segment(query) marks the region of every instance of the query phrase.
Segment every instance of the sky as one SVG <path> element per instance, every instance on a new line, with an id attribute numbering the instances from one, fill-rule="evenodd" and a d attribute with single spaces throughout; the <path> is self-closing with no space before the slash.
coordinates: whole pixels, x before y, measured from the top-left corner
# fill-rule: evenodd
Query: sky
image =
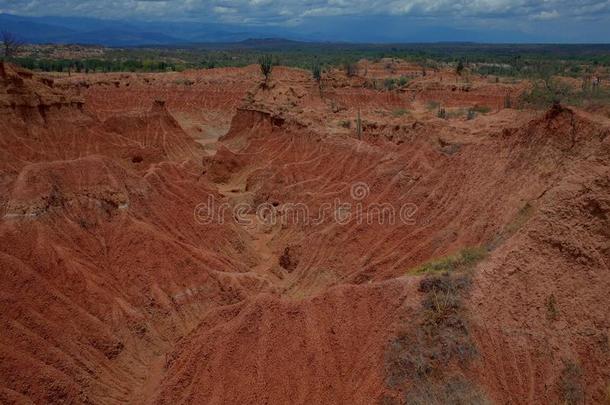
<path id="1" fill-rule="evenodd" d="M 412 26 L 426 29 L 475 30 L 479 32 L 504 33 L 508 39 L 513 35 L 545 42 L 610 42 L 610 1 L 584 0 L 412 0 L 75 0 L 0 0 L 0 12 L 28 16 L 76 16 L 109 19 L 123 19 L 180 21 L 219 22 L 254 26 L 307 27 L 309 31 L 322 27 L 342 24 L 353 31 L 355 39 L 370 27 L 377 31 L 387 23 L 388 30 L 400 30 L 400 26 Z"/>

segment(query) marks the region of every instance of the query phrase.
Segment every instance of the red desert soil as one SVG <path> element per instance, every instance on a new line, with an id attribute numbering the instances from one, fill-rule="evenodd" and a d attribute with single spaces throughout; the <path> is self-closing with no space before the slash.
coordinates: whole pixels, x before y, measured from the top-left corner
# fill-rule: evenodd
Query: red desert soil
<path id="1" fill-rule="evenodd" d="M 585 403 L 607 402 L 610 388 L 610 273 L 610 121 L 606 118 L 559 105 L 542 112 L 504 108 L 506 97 L 518 97 L 528 83 L 504 84 L 473 77 L 467 83 L 449 71 L 430 71 L 425 77 L 407 63 L 366 63 L 367 77 L 349 78 L 335 70 L 318 86 L 305 71 L 276 67 L 269 84 L 263 87 L 257 67 L 158 74 L 99 74 L 45 77 L 5 64 L 0 65 L 0 403 L 228 403 L 387 403 L 405 394 L 388 383 L 388 347 L 400 331 L 415 329 L 424 296 L 415 267 L 469 247 L 488 246 L 489 254 L 476 267 L 465 305 L 469 331 L 478 353 L 471 363 L 453 366 L 492 403 L 559 403 L 564 400 L 566 363 L 576 365 Z M 407 217 L 391 221 L 346 219 L 333 204 L 337 201 L 363 206 L 406 208 Z M 478 105 L 492 110 L 469 121 L 457 114 L 442 120 L 429 105 L 433 100 L 456 112 Z M 403 74 L 412 78 L 407 87 L 391 91 L 375 90 L 374 80 Z M 257 217 L 256 207 L 265 207 L 283 221 Z M 224 221 L 207 220 L 225 205 Z"/>

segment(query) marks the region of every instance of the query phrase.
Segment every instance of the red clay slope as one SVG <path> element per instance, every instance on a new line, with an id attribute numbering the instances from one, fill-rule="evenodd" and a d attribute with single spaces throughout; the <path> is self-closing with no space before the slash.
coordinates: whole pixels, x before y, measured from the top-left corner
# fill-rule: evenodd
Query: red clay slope
<path id="1" fill-rule="evenodd" d="M 609 127 L 606 121 L 556 106 L 545 115 L 508 110 L 466 121 L 441 120 L 417 105 L 431 86 L 444 86 L 436 73 L 414 80 L 414 113 L 397 117 L 375 111 L 376 107 L 362 102 L 363 132 L 334 123 L 357 112 L 336 106 L 374 91 L 336 73 L 323 93 L 301 70 L 277 69 L 268 87 L 254 86 L 237 111 L 235 99 L 256 76 L 254 67 L 170 76 L 120 79 L 117 87 L 91 83 L 80 89 L 89 106 L 70 95 L 76 84 L 63 82 L 70 92 L 60 91 L 27 72 L 2 64 L 2 143 L 0 220 L 0 322 L 0 398 L 5 402 L 148 403 L 375 403 L 384 398 L 403 398 L 387 384 L 386 352 L 397 331 L 414 328 L 422 297 L 417 287 L 422 276 L 408 272 L 417 265 L 471 246 L 489 246 L 489 258 L 478 266 L 467 306 L 479 357 L 461 370 L 491 401 L 502 403 L 555 403 L 561 401 L 561 371 L 567 361 L 579 364 L 586 402 L 602 403 L 610 376 L 608 361 L 608 243 Z M 322 209 L 333 202 L 411 208 L 407 220 L 337 223 L 337 210 Z M 221 138 L 215 156 L 205 156 L 188 124 L 209 125 L 215 113 L 234 118 L 228 133 Z M 179 85 L 183 100 L 209 95 L 213 113 L 201 113 L 175 100 L 152 106 L 161 93 L 171 97 Z M 247 203 L 251 208 L 240 211 L 242 219 L 252 219 L 261 205 L 274 208 L 281 222 L 235 222 L 231 208 Z M 201 202 L 229 206 L 224 222 L 201 223 Z M 125 111 L 117 110 L 129 84 L 144 104 L 125 104 Z M 393 100 L 384 109 L 404 104 L 409 96 L 380 92 L 375 97 Z M 303 204 L 308 210 L 295 220 L 293 204 Z M 224 96 L 212 90 L 224 84 L 235 87 Z M 495 90 L 475 83 L 481 94 Z M 176 84 L 178 79 L 189 79 L 193 85 Z M 555 312 L 549 317 L 550 295 Z"/>

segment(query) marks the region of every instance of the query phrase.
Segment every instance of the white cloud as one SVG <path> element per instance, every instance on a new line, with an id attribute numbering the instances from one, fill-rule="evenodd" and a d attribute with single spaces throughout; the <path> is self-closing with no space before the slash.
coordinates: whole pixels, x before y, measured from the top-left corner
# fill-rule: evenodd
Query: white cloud
<path id="1" fill-rule="evenodd" d="M 532 16 L 531 18 L 537 20 L 551 20 L 556 19 L 560 17 L 560 13 L 556 10 L 551 10 L 553 11 L 541 11 L 541 12 L 537 14 Z"/>
<path id="2" fill-rule="evenodd" d="M 0 9 L 16 14 L 33 15 L 83 15 L 105 18 L 124 18 L 137 17 L 151 18 L 162 16 L 167 19 L 195 18 L 245 20 L 258 23 L 282 23 L 308 16 L 349 16 L 394 15 L 446 19 L 469 18 L 479 19 L 528 20 L 550 20 L 560 18 L 600 18 L 610 15 L 610 1 L 606 0 L 454 0 L 46 0 L 0 0 Z"/>
<path id="3" fill-rule="evenodd" d="M 221 6 L 216 6 L 212 9 L 214 13 L 219 14 L 233 14 L 237 12 L 237 10 L 233 8 L 229 7 Z"/>

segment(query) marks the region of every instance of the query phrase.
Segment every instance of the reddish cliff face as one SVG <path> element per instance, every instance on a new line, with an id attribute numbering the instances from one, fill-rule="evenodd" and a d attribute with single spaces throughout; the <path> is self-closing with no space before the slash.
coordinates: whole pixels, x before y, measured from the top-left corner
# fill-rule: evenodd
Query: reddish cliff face
<path id="1" fill-rule="evenodd" d="M 561 402 L 568 396 L 596 404 L 605 400 L 609 380 L 608 329 L 610 169 L 609 120 L 559 105 L 544 113 L 503 109 L 475 117 L 440 119 L 427 103 L 440 100 L 451 109 L 480 104 L 500 109 L 506 93 L 518 94 L 527 83 L 510 86 L 474 78 L 466 91 L 451 72 L 431 72 L 420 78 L 409 65 L 396 65 L 396 71 L 413 74 L 412 83 L 398 91 L 377 91 L 370 83 L 389 74 L 380 64 L 368 64 L 369 78 L 348 78 L 334 71 L 318 86 L 304 71 L 277 68 L 269 85 L 262 88 L 256 67 L 167 74 L 75 75 L 53 81 L 3 63 L 0 67 L 0 216 L 0 360 L 0 402 L 155 403 L 400 403 L 404 401 L 455 399 L 504 403 Z M 451 305 L 439 300 L 437 285 L 416 269 L 426 262 L 447 263 L 466 247 L 486 252 L 467 274 L 468 282 Z M 446 347 L 469 348 L 466 360 Z M 441 304 L 449 309 L 429 322 Z"/>

